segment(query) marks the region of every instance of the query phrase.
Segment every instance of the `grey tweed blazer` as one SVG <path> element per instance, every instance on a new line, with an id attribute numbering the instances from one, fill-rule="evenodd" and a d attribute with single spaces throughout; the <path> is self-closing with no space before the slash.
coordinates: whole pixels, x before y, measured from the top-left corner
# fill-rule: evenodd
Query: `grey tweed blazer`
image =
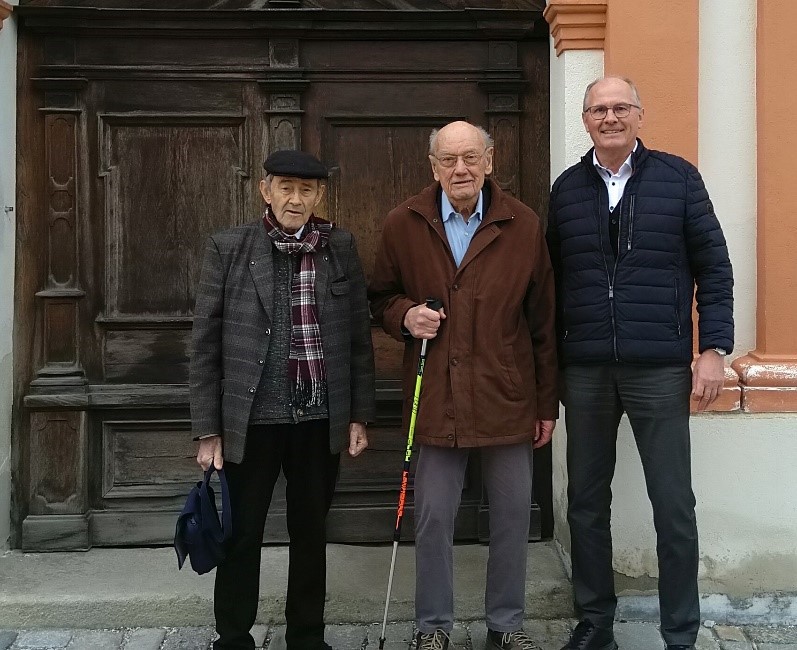
<path id="1" fill-rule="evenodd" d="M 214 234 L 207 240 L 203 265 L 195 302 L 190 369 L 190 408 L 194 435 L 218 434 L 223 437 L 225 459 L 238 464 L 243 459 L 250 411 L 268 350 L 273 306 L 273 248 L 262 221 L 258 221 Z M 330 438 L 330 452 L 337 453 L 348 447 L 348 423 L 373 421 L 375 414 L 375 374 L 365 279 L 353 236 L 337 227 L 332 229 L 327 246 L 315 254 L 316 299 L 327 377 Z"/>

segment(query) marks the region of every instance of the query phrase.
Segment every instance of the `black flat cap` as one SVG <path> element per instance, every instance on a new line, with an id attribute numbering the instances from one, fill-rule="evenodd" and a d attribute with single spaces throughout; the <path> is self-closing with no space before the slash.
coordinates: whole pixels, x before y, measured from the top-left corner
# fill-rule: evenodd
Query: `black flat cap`
<path id="1" fill-rule="evenodd" d="M 273 153 L 268 156 L 263 165 L 264 169 L 270 174 L 278 176 L 308 179 L 326 179 L 329 175 L 327 168 L 314 156 L 306 152 L 294 150 L 281 150 Z"/>

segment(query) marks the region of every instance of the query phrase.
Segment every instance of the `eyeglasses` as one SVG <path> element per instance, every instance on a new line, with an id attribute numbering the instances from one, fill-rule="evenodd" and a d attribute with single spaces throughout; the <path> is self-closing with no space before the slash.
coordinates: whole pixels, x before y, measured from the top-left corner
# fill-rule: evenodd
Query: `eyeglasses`
<path id="1" fill-rule="evenodd" d="M 598 105 L 592 106 L 585 109 L 583 113 L 588 113 L 593 119 L 600 120 L 606 118 L 609 110 L 611 110 L 616 118 L 626 118 L 630 113 L 632 108 L 640 109 L 640 106 L 626 103 L 619 103 L 612 106 Z"/>
<path id="2" fill-rule="evenodd" d="M 486 151 L 486 150 L 480 153 L 472 152 L 460 155 L 444 155 L 440 156 L 432 155 L 443 168 L 451 168 L 455 167 L 459 159 L 461 158 L 466 166 L 475 166 L 481 161 Z"/>

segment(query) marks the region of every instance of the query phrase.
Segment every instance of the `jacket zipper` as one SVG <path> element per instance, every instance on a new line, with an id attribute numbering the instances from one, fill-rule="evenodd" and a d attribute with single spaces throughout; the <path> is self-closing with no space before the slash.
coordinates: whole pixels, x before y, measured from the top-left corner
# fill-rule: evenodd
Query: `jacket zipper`
<path id="1" fill-rule="evenodd" d="M 614 266 L 612 272 L 610 273 L 603 249 L 602 236 L 602 220 L 600 216 L 601 204 L 601 192 L 599 191 L 596 199 L 597 207 L 596 213 L 598 217 L 599 233 L 599 239 L 601 247 L 601 254 L 604 264 L 608 285 L 608 293 L 612 331 L 612 338 L 614 355 L 615 361 L 619 361 L 617 347 L 617 337 L 614 307 L 614 282 L 617 266 L 617 258 L 620 256 L 615 256 Z M 606 192 L 608 197 L 608 189 L 603 185 L 602 190 Z"/>
<path id="2" fill-rule="evenodd" d="M 675 284 L 675 313 L 677 325 L 677 332 L 680 339 L 681 333 L 681 328 L 679 312 L 679 304 L 680 306 L 679 297 L 678 281 L 676 277 Z"/>
<path id="3" fill-rule="evenodd" d="M 634 213 L 635 195 L 631 193 L 630 198 L 629 221 L 628 228 L 628 232 L 627 251 L 630 251 L 632 248 L 633 228 L 634 218 Z"/>

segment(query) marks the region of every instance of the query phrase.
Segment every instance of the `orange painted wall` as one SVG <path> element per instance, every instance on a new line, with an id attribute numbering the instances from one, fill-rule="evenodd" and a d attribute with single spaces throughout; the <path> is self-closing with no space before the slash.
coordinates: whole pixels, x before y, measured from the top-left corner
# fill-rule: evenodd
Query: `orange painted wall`
<path id="1" fill-rule="evenodd" d="M 757 56 L 758 184 L 758 270 L 757 285 L 759 305 L 757 312 L 757 354 L 768 360 L 781 360 L 797 358 L 797 204 L 797 192 L 795 188 L 795 153 L 797 149 L 797 113 L 795 109 L 795 89 L 797 85 L 797 40 L 794 35 L 797 18 L 797 3 L 793 0 L 758 0 Z"/>
<path id="2" fill-rule="evenodd" d="M 698 151 L 699 0 L 608 0 L 605 51 L 605 73 L 626 76 L 637 82 L 647 117 L 639 135 L 648 147 L 665 150 L 680 155 L 696 164 Z"/>

